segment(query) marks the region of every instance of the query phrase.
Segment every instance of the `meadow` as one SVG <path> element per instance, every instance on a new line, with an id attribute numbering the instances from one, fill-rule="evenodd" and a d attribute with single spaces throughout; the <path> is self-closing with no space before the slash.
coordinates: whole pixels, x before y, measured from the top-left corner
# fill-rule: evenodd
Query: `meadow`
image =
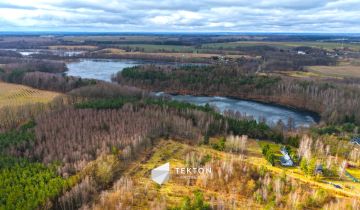
<path id="1" fill-rule="evenodd" d="M 306 68 L 310 71 L 309 72 L 326 76 L 334 77 L 338 77 L 345 78 L 345 77 L 352 78 L 360 78 L 360 65 L 342 64 L 335 66 L 314 66 L 308 67 Z"/>

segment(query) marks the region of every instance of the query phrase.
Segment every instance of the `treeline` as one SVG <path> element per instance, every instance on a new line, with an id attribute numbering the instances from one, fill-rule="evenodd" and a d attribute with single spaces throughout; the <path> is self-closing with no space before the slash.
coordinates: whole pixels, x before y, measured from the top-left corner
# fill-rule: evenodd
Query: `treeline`
<path id="1" fill-rule="evenodd" d="M 127 68 L 117 74 L 114 79 L 120 83 L 134 86 L 153 91 L 161 91 L 178 94 L 205 95 L 214 95 L 225 96 L 269 102 L 312 111 L 320 114 L 323 120 L 329 123 L 342 123 L 350 120 L 356 124 L 360 123 L 360 90 L 356 84 L 345 84 L 323 81 L 298 79 L 289 77 L 282 77 L 252 74 L 243 70 L 241 66 L 231 65 L 201 66 L 175 67 L 166 66 L 147 65 Z"/>
<path id="2" fill-rule="evenodd" d="M 304 70 L 304 66 L 326 65 L 336 65 L 336 59 L 328 56 L 324 53 L 318 53 L 320 52 L 313 53 L 309 53 L 314 51 L 307 50 L 308 54 L 299 54 L 296 52 L 286 52 L 282 51 L 276 52 L 267 52 L 263 54 L 263 59 L 262 70 L 266 71 L 293 70 Z"/>
<path id="3" fill-rule="evenodd" d="M 231 133 L 237 135 L 247 135 L 252 138 L 267 139 L 273 140 L 277 142 L 282 142 L 286 140 L 281 132 L 270 128 L 270 127 L 263 122 L 258 122 L 255 120 L 239 116 L 235 113 L 227 112 L 226 115 L 221 115 L 208 105 L 204 106 L 198 106 L 193 104 L 161 98 L 153 98 L 149 97 L 140 99 L 132 97 L 120 97 L 113 99 L 101 99 L 86 101 L 75 104 L 75 108 L 110 109 L 115 109 L 122 108 L 125 104 L 130 103 L 135 106 L 142 107 L 151 106 L 155 105 L 164 108 L 169 108 L 177 110 L 181 116 L 192 119 L 194 125 L 197 125 L 196 120 L 192 114 L 188 114 L 187 112 L 196 111 L 201 111 L 214 118 L 216 120 L 211 124 L 209 124 L 207 129 L 201 134 L 207 137 L 217 135 L 224 133 Z"/>
<path id="4" fill-rule="evenodd" d="M 66 71 L 67 69 L 65 63 L 61 61 L 57 61 L 44 59 L 40 59 L 20 58 L 15 58 L 15 56 L 13 57 L 0 57 L 0 62 L 5 65 L 1 66 L 6 72 L 16 70 L 28 72 L 37 71 L 52 73 L 61 73 Z"/>
<path id="5" fill-rule="evenodd" d="M 303 70 L 304 66 L 321 65 L 335 65 L 337 62 L 336 58 L 331 57 L 327 55 L 325 50 L 310 47 L 306 47 L 284 48 L 266 45 L 264 42 L 264 45 L 244 46 L 229 47 L 225 47 L 221 46 L 217 48 L 211 48 L 223 51 L 227 51 L 240 53 L 248 55 L 256 56 L 260 56 L 262 61 L 260 67 L 262 71 L 276 71 L 283 70 L 281 71 L 296 70 Z M 299 54 L 299 50 L 301 53 Z"/>
<path id="6" fill-rule="evenodd" d="M 163 53 L 144 53 L 132 52 L 120 54 L 118 53 L 112 53 L 112 52 L 105 49 L 106 50 L 101 50 L 93 52 L 90 52 L 82 56 L 84 58 L 95 58 L 100 59 L 98 58 L 107 59 L 137 59 L 155 61 L 153 60 L 164 62 L 173 62 L 192 63 L 190 62 L 197 63 L 210 63 L 213 61 L 212 60 L 208 58 L 196 57 L 181 57 L 181 55 L 174 55 Z"/>
<path id="7" fill-rule="evenodd" d="M 76 77 L 69 76 L 58 74 L 43 72 L 38 71 L 34 71 L 30 72 L 17 69 L 14 69 L 7 73 L 0 74 L 2 80 L 6 82 L 26 85 L 35 88 L 45 90 L 61 92 L 67 92 L 74 89 L 84 86 L 96 84 L 95 80 L 88 79 L 84 79 Z"/>
<path id="8" fill-rule="evenodd" d="M 0 80 L 11 83 L 21 84 L 29 86 L 35 88 L 45 90 L 61 92 L 67 92 L 72 90 L 83 86 L 92 85 L 98 83 L 95 80 L 78 78 L 78 77 L 67 76 L 63 74 L 59 74 L 35 70 L 18 68 L 15 67 L 10 70 L 6 70 L 0 69 Z"/>

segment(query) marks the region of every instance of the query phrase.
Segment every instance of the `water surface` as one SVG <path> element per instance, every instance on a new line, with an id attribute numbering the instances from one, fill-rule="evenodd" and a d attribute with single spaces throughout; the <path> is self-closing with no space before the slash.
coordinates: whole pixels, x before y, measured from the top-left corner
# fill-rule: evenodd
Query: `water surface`
<path id="1" fill-rule="evenodd" d="M 203 106 L 207 104 L 217 108 L 222 114 L 225 110 L 229 110 L 240 113 L 244 116 L 251 116 L 257 121 L 265 119 L 267 124 L 273 126 L 277 124 L 280 120 L 286 125 L 290 118 L 293 122 L 295 127 L 308 127 L 316 122 L 312 114 L 298 110 L 291 109 L 286 107 L 270 104 L 261 103 L 247 100 L 234 99 L 225 97 L 209 96 L 202 96 L 180 95 L 172 95 L 171 99 L 181 101 Z M 163 93 L 157 93 L 157 95 L 163 95 Z"/>
<path id="2" fill-rule="evenodd" d="M 111 81 L 111 76 L 122 70 L 127 67 L 135 66 L 141 64 L 141 61 L 135 60 L 128 60 L 106 59 L 82 59 L 76 62 L 72 62 L 67 64 L 68 72 L 67 70 L 67 75 L 91 79 L 95 79 L 107 81 Z"/>

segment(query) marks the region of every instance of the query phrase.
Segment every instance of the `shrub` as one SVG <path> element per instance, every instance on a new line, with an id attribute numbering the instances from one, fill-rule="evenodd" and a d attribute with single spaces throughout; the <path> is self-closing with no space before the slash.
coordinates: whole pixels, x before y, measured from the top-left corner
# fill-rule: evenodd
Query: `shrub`
<path id="1" fill-rule="evenodd" d="M 218 142 L 212 144 L 212 148 L 219 151 L 224 151 L 225 147 L 226 140 L 223 136 Z"/>

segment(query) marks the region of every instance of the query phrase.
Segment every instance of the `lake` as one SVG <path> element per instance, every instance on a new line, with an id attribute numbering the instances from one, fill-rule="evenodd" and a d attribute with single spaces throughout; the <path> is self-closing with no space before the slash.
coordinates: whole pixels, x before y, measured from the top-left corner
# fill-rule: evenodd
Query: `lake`
<path id="1" fill-rule="evenodd" d="M 71 62 L 67 64 L 68 72 L 67 70 L 67 75 L 91 79 L 95 79 L 107 81 L 111 81 L 111 76 L 122 70 L 127 67 L 131 67 L 142 64 L 150 64 L 173 65 L 206 65 L 204 64 L 191 64 L 187 63 L 183 64 L 176 64 L 173 62 L 167 62 L 143 60 L 121 59 L 81 59 L 75 62 Z"/>
<path id="2" fill-rule="evenodd" d="M 82 59 L 76 62 L 72 62 L 67 64 L 68 72 L 67 70 L 67 75 L 91 79 L 95 79 L 107 81 L 111 81 L 111 76 L 121 70 L 127 67 L 130 67 L 141 64 L 142 62 L 138 60 L 126 60 L 104 59 Z"/>
<path id="3" fill-rule="evenodd" d="M 308 127 L 316 122 L 312 114 L 298 110 L 291 109 L 286 107 L 271 104 L 267 104 L 253 101 L 236 99 L 224 97 L 210 96 L 202 96 L 180 95 L 171 95 L 170 97 L 175 100 L 194 104 L 204 106 L 208 104 L 211 106 L 216 107 L 220 112 L 224 112 L 226 110 L 230 110 L 241 113 L 243 115 L 247 116 L 251 116 L 258 121 L 265 118 L 267 125 L 275 125 L 280 119 L 283 123 L 287 124 L 289 117 L 293 120 L 295 127 Z M 162 93 L 158 93 L 155 95 L 165 95 Z"/>
<path id="4" fill-rule="evenodd" d="M 280 119 L 286 124 L 290 117 L 294 122 L 295 127 L 308 127 L 316 122 L 314 117 L 309 113 L 280 106 L 270 104 L 266 104 L 247 100 L 234 99 L 225 97 L 212 97 L 200 96 L 178 95 L 173 95 L 171 99 L 192 103 L 198 105 L 203 105 L 208 104 L 218 108 L 220 112 L 227 110 L 231 110 L 235 112 L 239 111 L 242 115 L 253 116 L 257 121 L 265 117 L 267 125 L 275 125 Z M 99 59 L 81 59 L 81 60 L 67 64 L 68 70 L 67 75 L 107 81 L 111 81 L 111 76 L 124 68 L 146 63 L 155 63 L 150 61 L 131 60 Z M 164 93 L 158 93 L 155 95 L 161 95 Z"/>

